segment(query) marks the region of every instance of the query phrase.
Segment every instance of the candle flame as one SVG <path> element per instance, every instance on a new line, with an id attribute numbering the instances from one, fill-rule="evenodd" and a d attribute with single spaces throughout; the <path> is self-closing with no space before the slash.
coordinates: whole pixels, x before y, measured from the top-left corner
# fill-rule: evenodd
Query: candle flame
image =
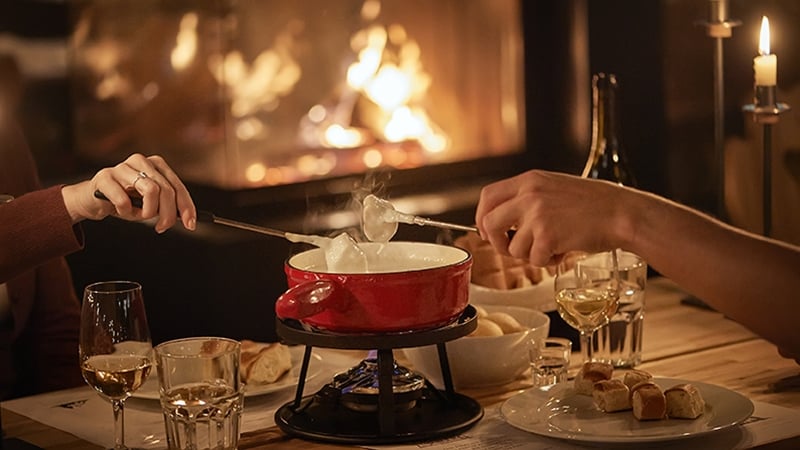
<path id="1" fill-rule="evenodd" d="M 760 33 L 759 48 L 759 55 L 766 55 L 770 54 L 770 40 L 769 21 L 767 17 L 763 15 Z"/>

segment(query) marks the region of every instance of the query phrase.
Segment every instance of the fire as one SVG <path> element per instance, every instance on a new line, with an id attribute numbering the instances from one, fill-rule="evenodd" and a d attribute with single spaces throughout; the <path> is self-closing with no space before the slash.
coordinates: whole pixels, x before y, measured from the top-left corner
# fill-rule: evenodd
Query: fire
<path id="1" fill-rule="evenodd" d="M 306 116 L 305 122 L 318 130 L 304 133 L 312 138 L 306 142 L 331 148 L 355 148 L 372 144 L 372 149 L 362 158 L 366 167 L 376 167 L 384 162 L 405 161 L 405 158 L 379 158 L 374 155 L 375 144 L 382 142 L 392 144 L 413 142 L 428 153 L 439 153 L 450 147 L 450 139 L 431 119 L 423 105 L 432 81 L 430 76 L 424 69 L 420 60 L 421 50 L 417 42 L 410 37 L 402 25 L 395 24 L 388 26 L 373 24 L 355 32 L 351 38 L 351 47 L 356 57 L 346 70 L 346 85 L 336 104 L 332 106 L 314 105 Z M 362 16 L 368 20 L 374 19 L 380 13 L 380 1 L 368 0 L 362 9 Z M 342 114 L 343 107 L 347 113 Z"/>

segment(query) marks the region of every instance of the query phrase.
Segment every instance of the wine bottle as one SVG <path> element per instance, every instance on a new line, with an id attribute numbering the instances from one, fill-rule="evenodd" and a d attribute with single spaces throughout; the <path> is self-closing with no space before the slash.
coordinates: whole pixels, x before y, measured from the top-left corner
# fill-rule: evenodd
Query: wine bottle
<path id="1" fill-rule="evenodd" d="M 619 90 L 619 84 L 615 74 L 596 73 L 592 79 L 592 97 L 593 101 L 592 124 L 592 135 L 590 151 L 582 176 L 585 177 L 612 181 L 625 186 L 636 187 L 636 181 L 629 167 L 622 143 L 618 106 L 617 101 Z"/>
<path id="2" fill-rule="evenodd" d="M 591 148 L 581 177 L 600 179 L 631 187 L 637 187 L 637 183 L 629 167 L 622 143 L 618 104 L 619 84 L 617 78 L 614 74 L 598 73 L 592 76 L 592 129 Z M 573 350 L 580 350 L 580 341 L 578 332 L 563 319 L 558 313 L 548 312 L 547 315 L 551 318 L 550 334 L 554 336 L 565 337 L 573 341 Z M 593 353 L 598 351 L 601 338 L 595 333 Z"/>

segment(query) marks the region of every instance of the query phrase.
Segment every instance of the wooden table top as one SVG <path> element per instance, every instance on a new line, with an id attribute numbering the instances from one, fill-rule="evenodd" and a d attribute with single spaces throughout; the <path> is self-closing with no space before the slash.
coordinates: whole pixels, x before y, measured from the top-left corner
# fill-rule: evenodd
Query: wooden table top
<path id="1" fill-rule="evenodd" d="M 754 400 L 800 410 L 800 368 L 795 361 L 781 357 L 774 346 L 717 312 L 681 303 L 687 296 L 670 281 L 661 277 L 649 280 L 647 295 L 644 332 L 643 361 L 639 368 L 660 376 L 696 380 L 734 390 Z M 3 408 L 2 423 L 6 438 L 16 437 L 45 449 L 71 450 L 98 449 L 102 448 L 69 434 Z M 240 443 L 240 449 L 327 448 L 342 448 L 332 444 L 304 441 L 287 436 L 276 425 L 262 430 L 243 433 Z M 475 399 L 485 407 L 496 405 L 524 389 L 531 387 L 530 378 L 526 376 L 506 385 L 481 389 L 464 389 L 459 392 Z M 764 448 L 800 448 L 800 436 L 768 446 Z"/>

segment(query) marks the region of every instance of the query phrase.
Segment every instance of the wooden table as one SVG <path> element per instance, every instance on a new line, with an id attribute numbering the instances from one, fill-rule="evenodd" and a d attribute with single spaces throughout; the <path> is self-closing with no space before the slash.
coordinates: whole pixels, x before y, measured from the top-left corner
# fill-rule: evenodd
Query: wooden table
<path id="1" fill-rule="evenodd" d="M 794 361 L 781 357 L 774 346 L 717 312 L 684 304 L 680 301 L 688 296 L 667 279 L 655 278 L 649 281 L 647 298 L 642 369 L 661 376 L 696 380 L 729 388 L 747 396 L 751 399 L 800 410 L 800 366 Z M 6 437 L 16 437 L 47 449 L 70 450 L 101 449 L 74 436 L 4 409 L 2 413 L 3 427 Z M 240 449 L 327 448 L 343 448 L 335 445 L 303 441 L 287 436 L 276 427 L 242 434 Z M 527 376 L 506 385 L 489 389 L 471 389 L 458 391 L 477 400 L 485 407 L 495 405 L 531 386 Z M 800 436 L 763 447 L 766 448 L 800 448 Z"/>

